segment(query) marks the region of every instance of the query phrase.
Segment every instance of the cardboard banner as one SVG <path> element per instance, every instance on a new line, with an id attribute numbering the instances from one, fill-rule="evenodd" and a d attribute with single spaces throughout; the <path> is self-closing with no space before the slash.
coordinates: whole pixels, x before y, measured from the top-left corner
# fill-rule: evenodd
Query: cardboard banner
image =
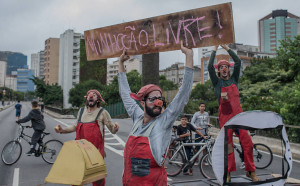
<path id="1" fill-rule="evenodd" d="M 232 9 L 231 3 L 226 3 L 217 5 L 164 15 L 126 23 L 85 31 L 85 42 L 86 46 L 87 60 L 95 60 L 115 57 L 119 57 L 124 49 L 127 49 L 129 55 L 134 55 L 167 51 L 178 50 L 180 49 L 180 41 L 183 40 L 188 47 L 193 48 L 209 46 L 220 44 L 235 43 Z"/>

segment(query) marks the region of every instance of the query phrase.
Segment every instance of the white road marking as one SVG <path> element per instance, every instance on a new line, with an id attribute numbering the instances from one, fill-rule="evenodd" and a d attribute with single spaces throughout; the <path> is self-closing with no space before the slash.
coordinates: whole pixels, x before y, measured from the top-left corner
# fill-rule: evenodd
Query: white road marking
<path id="1" fill-rule="evenodd" d="M 19 184 L 19 168 L 15 168 L 14 171 L 13 179 L 13 183 L 12 186 L 18 186 Z"/>
<path id="2" fill-rule="evenodd" d="M 105 142 L 106 145 L 110 145 L 114 146 L 121 145 L 120 143 L 109 143 Z"/>
<path id="3" fill-rule="evenodd" d="M 71 126 L 57 119 L 53 118 L 56 122 L 57 121 L 67 127 Z"/>
<path id="4" fill-rule="evenodd" d="M 113 137 L 109 137 L 111 138 L 105 138 L 105 140 L 112 140 L 116 138 Z"/>
<path id="5" fill-rule="evenodd" d="M 118 150 L 110 146 L 105 144 L 105 148 L 106 148 L 120 155 L 121 156 L 123 156 L 123 150 Z"/>

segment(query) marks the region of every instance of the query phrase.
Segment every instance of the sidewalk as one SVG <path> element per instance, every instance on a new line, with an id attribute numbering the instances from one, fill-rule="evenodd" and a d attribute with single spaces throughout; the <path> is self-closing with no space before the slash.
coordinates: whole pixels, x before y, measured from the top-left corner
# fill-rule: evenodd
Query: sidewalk
<path id="1" fill-rule="evenodd" d="M 1 103 L 0 108 L 0 113 L 3 109 L 4 110 L 10 107 L 15 105 L 15 102 L 12 102 L 8 105 L 3 106 Z"/>
<path id="2" fill-rule="evenodd" d="M 77 119 L 73 116 L 75 115 L 62 115 L 51 111 L 46 109 L 44 109 L 44 113 L 52 117 L 59 119 Z"/>

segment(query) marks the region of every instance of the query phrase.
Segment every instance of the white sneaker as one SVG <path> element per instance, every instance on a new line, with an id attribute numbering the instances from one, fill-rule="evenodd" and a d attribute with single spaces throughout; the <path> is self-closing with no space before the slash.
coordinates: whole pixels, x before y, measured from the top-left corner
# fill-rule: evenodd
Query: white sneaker
<path id="1" fill-rule="evenodd" d="M 240 166 L 240 169 L 244 169 L 245 167 L 245 165 L 243 161 Z"/>

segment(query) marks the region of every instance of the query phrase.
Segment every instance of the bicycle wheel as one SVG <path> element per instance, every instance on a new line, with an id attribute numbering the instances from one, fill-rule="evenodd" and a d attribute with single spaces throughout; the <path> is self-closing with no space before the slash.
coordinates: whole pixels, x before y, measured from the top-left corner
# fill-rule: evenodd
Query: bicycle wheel
<path id="1" fill-rule="evenodd" d="M 169 149 L 166 158 L 164 165 L 168 176 L 174 177 L 178 175 L 180 173 L 183 166 L 184 159 L 182 154 L 179 150 L 175 155 L 176 149 Z"/>
<path id="2" fill-rule="evenodd" d="M 211 156 L 208 152 L 207 154 L 203 155 L 200 161 L 199 167 L 200 169 L 201 174 L 206 178 L 210 179 L 214 179 L 215 177 L 215 176 L 212 166 L 212 161 Z"/>
<path id="3" fill-rule="evenodd" d="M 21 144 L 17 141 L 9 141 L 4 147 L 1 154 L 2 161 L 7 165 L 11 165 L 15 163 L 19 160 L 20 157 L 22 152 L 22 148 Z"/>
<path id="4" fill-rule="evenodd" d="M 258 169 L 263 169 L 269 166 L 272 162 L 273 158 L 273 154 L 270 148 L 264 144 L 263 144 L 257 143 L 259 144 L 254 144 L 253 152 L 254 160 L 255 167 Z"/>
<path id="5" fill-rule="evenodd" d="M 44 161 L 50 164 L 53 164 L 55 161 L 63 145 L 63 143 L 58 140 L 49 140 L 44 144 L 42 153 L 42 157 Z"/>

